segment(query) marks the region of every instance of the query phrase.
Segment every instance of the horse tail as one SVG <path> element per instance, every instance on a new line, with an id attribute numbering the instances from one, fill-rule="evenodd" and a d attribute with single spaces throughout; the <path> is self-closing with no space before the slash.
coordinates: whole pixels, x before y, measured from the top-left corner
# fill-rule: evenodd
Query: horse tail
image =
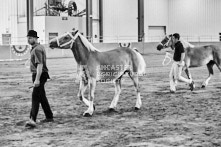
<path id="1" fill-rule="evenodd" d="M 221 49 L 217 46 L 211 46 L 213 49 L 213 59 L 220 71 L 221 71 Z"/>
<path id="2" fill-rule="evenodd" d="M 138 66 L 137 71 L 138 75 L 144 74 L 146 70 L 146 65 L 145 61 L 143 57 L 138 51 L 139 50 L 133 49 L 133 52 L 136 54 L 138 62 Z"/>

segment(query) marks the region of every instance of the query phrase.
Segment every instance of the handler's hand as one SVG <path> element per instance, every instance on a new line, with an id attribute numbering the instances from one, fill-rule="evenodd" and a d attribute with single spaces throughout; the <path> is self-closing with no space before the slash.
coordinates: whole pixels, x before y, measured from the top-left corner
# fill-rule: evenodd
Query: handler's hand
<path id="1" fill-rule="evenodd" d="M 39 80 L 35 80 L 34 83 L 34 87 L 39 87 L 40 85 L 40 81 Z"/>
<path id="2" fill-rule="evenodd" d="M 186 62 L 182 61 L 180 62 L 179 62 L 178 66 L 184 66 L 186 64 L 184 63 Z"/>

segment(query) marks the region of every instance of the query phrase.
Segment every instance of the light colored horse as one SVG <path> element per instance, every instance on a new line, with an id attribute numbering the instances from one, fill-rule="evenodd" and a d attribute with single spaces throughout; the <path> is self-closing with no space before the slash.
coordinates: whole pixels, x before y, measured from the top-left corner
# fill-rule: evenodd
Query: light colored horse
<path id="1" fill-rule="evenodd" d="M 180 40 L 184 47 L 185 51 L 185 64 L 184 69 L 189 79 L 192 78 L 188 68 L 195 67 L 199 67 L 204 65 L 208 65 L 207 66 L 209 72 L 209 76 L 206 79 L 202 84 L 202 88 L 204 88 L 208 85 L 209 81 L 214 73 L 213 70 L 213 66 L 215 63 L 220 71 L 221 71 L 221 49 L 217 46 L 213 45 L 209 45 L 201 46 L 196 47 L 188 42 L 181 38 L 180 39 Z M 168 35 L 158 44 L 157 49 L 158 50 L 164 49 L 168 47 L 174 48 L 175 43 L 173 42 L 172 35 Z"/>
<path id="2" fill-rule="evenodd" d="M 137 98 L 135 108 L 137 110 L 139 110 L 142 104 L 141 100 L 138 76 L 145 73 L 146 65 L 144 59 L 141 54 L 133 49 L 126 47 L 120 47 L 116 49 L 110 51 L 102 52 L 97 49 L 82 35 L 77 31 L 73 32 L 68 32 L 51 40 L 50 43 L 50 47 L 53 48 L 67 49 L 71 49 L 73 53 L 79 68 L 81 77 L 79 91 L 78 96 L 89 108 L 84 112 L 83 116 L 92 116 L 94 109 L 94 94 L 97 81 L 106 82 L 113 82 L 115 86 L 115 94 L 113 99 L 109 107 L 109 111 L 114 111 L 117 105 L 121 91 L 121 79 L 124 74 L 128 73 L 133 82 L 136 89 L 137 94 Z M 84 97 L 84 93 L 88 85 L 89 89 L 89 96 L 88 100 Z"/>

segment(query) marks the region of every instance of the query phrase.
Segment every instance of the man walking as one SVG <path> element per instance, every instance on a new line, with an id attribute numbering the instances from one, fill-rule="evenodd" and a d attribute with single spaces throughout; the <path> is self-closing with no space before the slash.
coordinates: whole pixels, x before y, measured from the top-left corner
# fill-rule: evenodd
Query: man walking
<path id="1" fill-rule="evenodd" d="M 36 122 L 37 116 L 39 109 L 39 104 L 41 104 L 43 110 L 46 117 L 47 118 L 41 121 L 42 122 L 52 122 L 53 120 L 53 114 L 51 110 L 50 106 L 47 99 L 44 86 L 48 78 L 49 80 L 50 78 L 48 73 L 48 69 L 46 65 L 46 55 L 45 48 L 41 45 L 38 43 L 38 39 L 37 32 L 33 30 L 30 30 L 28 33 L 27 38 L 28 36 L 28 42 L 32 47 L 32 48 L 30 52 L 30 68 L 32 75 L 33 86 L 32 99 L 32 106 L 30 114 L 30 119 L 27 123 L 26 121 L 26 127 L 36 127 Z"/>
<path id="2" fill-rule="evenodd" d="M 175 50 L 173 58 L 174 62 L 172 65 L 171 70 L 169 75 L 170 81 L 170 92 L 173 93 L 176 91 L 177 80 L 183 82 L 188 83 L 191 91 L 194 89 L 194 81 L 193 83 L 192 79 L 187 79 L 181 76 L 181 75 L 183 68 L 184 64 L 185 54 L 184 48 L 182 44 L 179 40 L 180 39 L 180 35 L 178 33 L 174 33 L 172 37 L 173 41 L 175 44 Z"/>

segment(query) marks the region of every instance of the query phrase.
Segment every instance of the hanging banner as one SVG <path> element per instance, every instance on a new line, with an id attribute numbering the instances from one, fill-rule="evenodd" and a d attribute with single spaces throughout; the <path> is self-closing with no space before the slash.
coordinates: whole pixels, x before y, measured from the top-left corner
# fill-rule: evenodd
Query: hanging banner
<path id="1" fill-rule="evenodd" d="M 12 52 L 17 56 L 22 56 L 26 55 L 29 50 L 29 45 L 12 45 L 11 48 Z"/>

